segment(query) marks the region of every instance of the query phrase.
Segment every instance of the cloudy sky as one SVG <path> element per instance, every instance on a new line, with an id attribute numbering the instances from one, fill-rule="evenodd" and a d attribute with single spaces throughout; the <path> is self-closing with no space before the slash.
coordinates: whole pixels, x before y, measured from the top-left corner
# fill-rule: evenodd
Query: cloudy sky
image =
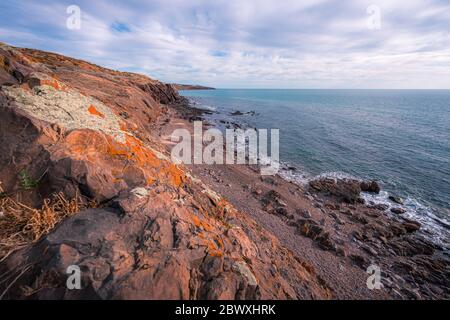
<path id="1" fill-rule="evenodd" d="M 0 5 L 0 40 L 16 46 L 32 47 L 64 54 L 116 69 L 143 73 L 164 81 L 208 85 L 224 88 L 450 88 L 450 0 L 284 0 L 211 0 L 207 1 L 183 0 L 132 0 L 122 1 L 106 0 L 66 1 L 34 0 L 1 0 Z M 80 29 L 74 23 L 74 12 L 66 9 L 71 5 L 77 5 L 81 11 Z"/>

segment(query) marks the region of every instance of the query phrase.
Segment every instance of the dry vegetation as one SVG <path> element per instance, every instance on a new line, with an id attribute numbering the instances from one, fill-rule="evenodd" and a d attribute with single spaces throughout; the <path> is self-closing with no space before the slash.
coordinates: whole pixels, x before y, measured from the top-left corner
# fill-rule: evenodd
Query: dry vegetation
<path id="1" fill-rule="evenodd" d="M 38 240 L 44 235 L 48 234 L 60 221 L 82 210 L 95 205 L 80 196 L 67 200 L 62 193 L 55 194 L 48 199 L 44 200 L 42 207 L 38 209 L 32 208 L 9 196 L 4 193 L 0 182 L 0 262 L 2 261 L 13 252 L 29 244 Z"/>

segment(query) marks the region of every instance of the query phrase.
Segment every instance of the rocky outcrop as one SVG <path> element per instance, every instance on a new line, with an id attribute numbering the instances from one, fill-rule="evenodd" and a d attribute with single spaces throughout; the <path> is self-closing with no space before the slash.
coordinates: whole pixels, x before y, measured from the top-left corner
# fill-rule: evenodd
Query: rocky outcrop
<path id="1" fill-rule="evenodd" d="M 0 49 L 0 181 L 6 194 L 15 194 L 30 206 L 39 206 L 46 197 L 59 191 L 68 198 L 80 194 L 96 205 L 65 220 L 39 241 L 5 256 L 0 263 L 0 275 L 8 275 L 0 284 L 1 298 L 58 299 L 274 299 L 329 298 L 332 294 L 310 265 L 280 245 L 278 240 L 189 173 L 186 168 L 171 163 L 154 132 L 155 122 L 170 111 L 167 106 L 184 102 L 173 87 L 140 75 L 109 70 L 81 61 L 36 50 L 14 48 L 1 44 Z M 82 275 L 81 290 L 71 290 L 66 286 L 67 272 L 69 266 L 79 266 Z M 26 172 L 27 184 L 25 189 L 20 180 L 19 172 Z M 5 212 L 3 218 L 13 213 Z"/>
<path id="2" fill-rule="evenodd" d="M 379 193 L 380 189 L 379 184 L 375 181 L 362 181 L 354 179 L 342 178 L 321 178 L 323 177 L 309 181 L 309 185 L 314 191 L 337 198 L 340 201 L 351 203 L 355 203 L 360 200 L 360 194 L 362 191 L 366 192 Z"/>

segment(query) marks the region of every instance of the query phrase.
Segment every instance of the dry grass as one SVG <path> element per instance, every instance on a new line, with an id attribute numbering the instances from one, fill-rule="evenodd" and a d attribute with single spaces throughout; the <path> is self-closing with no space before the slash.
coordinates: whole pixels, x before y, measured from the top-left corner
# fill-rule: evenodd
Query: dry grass
<path id="1" fill-rule="evenodd" d="M 0 184 L 0 262 L 13 252 L 29 244 L 38 240 L 43 236 L 47 234 L 61 221 L 65 218 L 71 216 L 84 209 L 95 206 L 94 204 L 83 200 L 81 196 L 77 196 L 71 200 L 67 200 L 62 193 L 55 194 L 51 198 L 44 201 L 42 208 L 38 209 L 32 208 L 16 200 L 9 196 L 4 195 L 3 191 Z"/>

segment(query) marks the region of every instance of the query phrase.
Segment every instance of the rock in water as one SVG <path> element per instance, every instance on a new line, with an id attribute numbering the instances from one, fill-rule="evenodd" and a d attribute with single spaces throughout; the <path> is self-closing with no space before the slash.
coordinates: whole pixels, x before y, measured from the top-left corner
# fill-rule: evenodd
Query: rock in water
<path id="1" fill-rule="evenodd" d="M 373 180 L 374 181 L 362 181 L 360 185 L 361 189 L 361 191 L 374 193 L 379 194 L 380 190 L 380 187 L 378 183 L 377 182 Z"/>
<path id="2" fill-rule="evenodd" d="M 389 200 L 390 200 L 398 204 L 399 204 L 403 205 L 404 203 L 404 199 L 398 196 L 396 196 L 391 195 L 389 196 Z"/>
<path id="3" fill-rule="evenodd" d="M 349 179 L 318 178 L 320 179 L 313 180 L 309 182 L 310 187 L 315 191 L 331 195 L 337 198 L 341 201 L 349 203 L 356 203 L 360 195 L 361 189 L 359 180 Z"/>

